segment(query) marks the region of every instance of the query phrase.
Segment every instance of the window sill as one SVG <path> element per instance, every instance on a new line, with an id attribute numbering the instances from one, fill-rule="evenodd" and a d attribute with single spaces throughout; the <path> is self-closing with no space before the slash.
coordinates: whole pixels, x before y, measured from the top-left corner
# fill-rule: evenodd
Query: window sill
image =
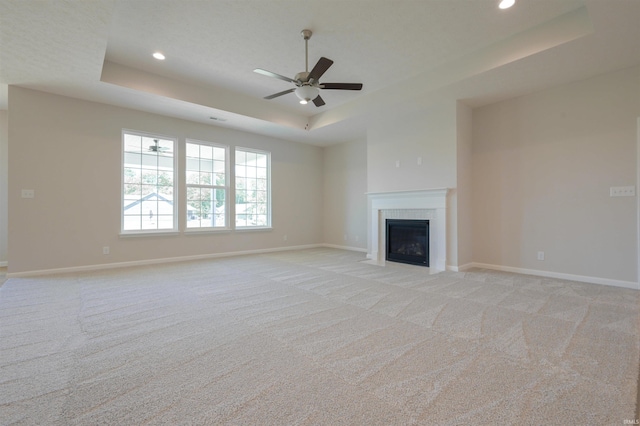
<path id="1" fill-rule="evenodd" d="M 241 232 L 261 231 L 271 231 L 274 229 L 273 228 L 269 226 L 270 227 L 247 227 L 235 228 L 234 231 Z"/>
<path id="2" fill-rule="evenodd" d="M 229 233 L 233 231 L 229 228 L 224 227 L 226 228 L 189 228 L 184 231 L 185 236 L 186 235 L 197 235 L 208 234 Z"/>
<path id="3" fill-rule="evenodd" d="M 138 231 L 120 232 L 119 237 L 123 238 L 138 237 L 157 237 L 176 236 L 180 235 L 180 232 L 176 230 L 168 230 L 166 231 Z"/>

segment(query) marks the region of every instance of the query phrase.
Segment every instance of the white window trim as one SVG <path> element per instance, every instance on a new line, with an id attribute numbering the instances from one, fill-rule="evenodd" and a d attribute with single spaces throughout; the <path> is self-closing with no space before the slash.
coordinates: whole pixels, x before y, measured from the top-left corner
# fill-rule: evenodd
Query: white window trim
<path id="1" fill-rule="evenodd" d="M 232 225 L 234 230 L 239 231 L 248 231 L 271 230 L 272 229 L 272 204 L 271 181 L 271 157 L 272 153 L 268 151 L 245 147 L 235 146 L 233 152 L 234 150 L 233 166 L 234 170 L 233 175 L 233 220 Z M 235 210 L 236 200 L 236 177 L 235 169 L 236 163 L 235 154 L 237 150 L 252 152 L 259 154 L 263 154 L 267 156 L 267 226 L 236 226 L 236 214 Z"/>
<path id="2" fill-rule="evenodd" d="M 230 185 L 230 153 L 231 149 L 229 145 L 194 139 L 190 138 L 185 138 L 185 152 L 183 164 L 182 175 L 184 191 L 185 195 L 183 205 L 181 209 L 183 213 L 182 223 L 185 234 L 216 233 L 228 232 L 232 230 L 231 226 L 230 205 L 231 204 L 229 199 L 231 194 Z M 225 191 L 225 227 L 203 227 L 191 228 L 187 227 L 188 217 L 186 209 L 187 201 L 187 190 L 189 186 L 186 181 L 187 165 L 186 144 L 189 143 L 211 146 L 225 149 L 225 186 L 223 187 Z M 214 185 L 205 187 L 221 188 L 220 186 Z M 234 200 L 235 202 L 235 193 Z"/>
<path id="3" fill-rule="evenodd" d="M 163 135 L 156 133 L 151 133 L 128 129 L 122 129 L 121 134 L 121 143 L 120 152 L 121 156 L 120 187 L 121 191 L 120 198 L 121 203 L 120 210 L 120 236 L 151 236 L 174 235 L 179 233 L 178 200 L 180 199 L 178 189 L 177 178 L 179 146 L 178 139 L 175 137 Z M 159 138 L 173 141 L 174 146 L 173 161 L 173 189 L 174 193 L 173 202 L 173 228 L 168 229 L 128 230 L 124 230 L 124 209 L 125 205 L 124 198 L 124 172 L 125 166 L 124 161 L 125 157 L 124 146 L 125 134 L 135 135 L 140 137 Z"/>

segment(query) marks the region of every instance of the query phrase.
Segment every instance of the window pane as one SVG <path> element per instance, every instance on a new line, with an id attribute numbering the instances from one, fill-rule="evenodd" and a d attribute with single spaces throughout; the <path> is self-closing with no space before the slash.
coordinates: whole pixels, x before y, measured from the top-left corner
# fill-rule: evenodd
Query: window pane
<path id="1" fill-rule="evenodd" d="M 174 190 L 174 158 L 173 154 L 175 141 L 169 139 L 157 138 L 126 133 L 123 136 L 123 191 L 122 231 L 131 231 L 169 229 L 175 229 L 173 194 Z"/>
<path id="2" fill-rule="evenodd" d="M 132 168 L 128 168 L 127 166 L 124 170 L 124 183 L 141 183 L 141 179 L 139 170 Z"/>
<path id="3" fill-rule="evenodd" d="M 140 165 L 142 161 L 141 159 L 141 155 L 142 154 L 138 153 L 125 152 L 124 157 L 124 162 L 125 166 L 136 166 Z"/>
<path id="4" fill-rule="evenodd" d="M 185 172 L 186 178 L 186 182 L 189 186 L 189 184 L 193 184 L 197 185 L 199 182 L 199 172 L 187 171 Z"/>
<path id="5" fill-rule="evenodd" d="M 252 152 L 247 152 L 246 155 L 246 164 L 251 166 L 254 167 L 256 166 L 256 157 L 257 157 L 256 153 Z"/>
<path id="6" fill-rule="evenodd" d="M 189 151 L 191 158 L 187 158 L 187 170 L 186 174 L 187 190 L 187 228 L 199 228 L 226 227 L 226 188 L 217 188 L 213 186 L 224 186 L 226 181 L 225 169 L 226 148 L 222 147 L 190 142 L 191 147 Z M 218 173 L 214 174 L 215 169 Z"/>
<path id="7" fill-rule="evenodd" d="M 188 187 L 187 190 L 187 200 L 199 200 L 200 198 L 200 189 L 198 188 Z"/>
<path id="8" fill-rule="evenodd" d="M 125 134 L 124 137 L 124 142 L 123 147 L 125 152 L 141 152 L 142 146 L 142 137 L 137 135 Z"/>
<path id="9" fill-rule="evenodd" d="M 141 155 L 141 163 L 143 166 L 157 168 L 158 166 L 158 155 L 156 154 L 150 154 L 146 153 Z"/>
<path id="10" fill-rule="evenodd" d="M 224 161 L 221 161 L 217 160 L 213 162 L 213 171 L 217 173 L 224 173 L 225 171 L 225 165 Z"/>
<path id="11" fill-rule="evenodd" d="M 200 170 L 209 172 L 213 171 L 213 161 L 208 159 L 200 159 Z"/>
<path id="12" fill-rule="evenodd" d="M 235 195 L 236 217 L 236 227 L 265 227 L 271 225 L 270 219 L 269 180 L 269 153 L 265 153 L 237 148 L 235 154 L 236 162 L 235 166 L 236 176 L 236 190 Z"/>
<path id="13" fill-rule="evenodd" d="M 258 215 L 256 220 L 257 224 L 257 226 L 267 226 L 267 216 L 265 215 Z"/>
<path id="14" fill-rule="evenodd" d="M 192 157 L 198 158 L 199 154 L 199 145 L 190 143 L 186 143 L 186 154 L 187 158 Z"/>
<path id="15" fill-rule="evenodd" d="M 213 150 L 213 157 L 215 160 L 219 160 L 225 163 L 226 159 L 226 149 L 218 147 L 214 147 Z"/>
<path id="16" fill-rule="evenodd" d="M 212 173 L 201 172 L 200 175 L 200 184 L 203 185 L 212 185 L 214 184 L 213 181 Z"/>
<path id="17" fill-rule="evenodd" d="M 200 145 L 200 158 L 204 158 L 211 159 L 213 156 L 213 148 L 210 146 L 204 145 Z"/>
<path id="18" fill-rule="evenodd" d="M 192 171 L 199 171 L 199 159 L 195 158 L 187 158 L 186 167 L 187 170 Z"/>
<path id="19" fill-rule="evenodd" d="M 173 157 L 168 157 L 165 155 L 161 155 L 156 158 L 158 158 L 157 167 L 163 169 L 169 170 L 173 170 Z"/>

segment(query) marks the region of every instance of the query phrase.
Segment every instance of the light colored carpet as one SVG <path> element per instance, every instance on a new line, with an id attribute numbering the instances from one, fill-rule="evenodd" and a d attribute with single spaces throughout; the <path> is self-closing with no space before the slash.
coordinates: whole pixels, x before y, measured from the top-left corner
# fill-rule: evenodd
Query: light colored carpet
<path id="1" fill-rule="evenodd" d="M 51 425 L 226 424 L 267 425 L 370 425 L 451 424 L 499 425 L 623 424 L 624 420 L 634 420 L 639 352 L 639 291 L 481 270 L 464 273 L 427 274 L 425 269 L 400 265 L 382 267 L 365 264 L 363 254 L 331 249 L 309 250 L 61 276 L 9 279 L 0 289 L 0 423 L 5 424 Z"/>

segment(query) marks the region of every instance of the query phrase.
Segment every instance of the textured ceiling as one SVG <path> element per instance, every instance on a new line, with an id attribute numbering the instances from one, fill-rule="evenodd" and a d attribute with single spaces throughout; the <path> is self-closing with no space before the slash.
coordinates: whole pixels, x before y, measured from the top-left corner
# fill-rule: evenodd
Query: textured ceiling
<path id="1" fill-rule="evenodd" d="M 499 11 L 496 0 L 313 0 L 153 0 L 31 1 L 0 0 L 0 108 L 7 108 L 6 86 L 12 84 L 69 96 L 179 117 L 319 145 L 334 143 L 362 135 L 368 119 L 400 104 L 418 108 L 438 98 L 458 99 L 477 106 L 640 63 L 640 0 L 518 0 L 514 8 Z M 268 101 L 262 97 L 291 88 L 290 83 L 253 73 L 253 68 L 262 68 L 290 77 L 304 70 L 304 42 L 299 32 L 306 27 L 314 32 L 309 44 L 309 68 L 323 55 L 336 62 L 321 79 L 325 82 L 363 82 L 363 91 L 322 91 L 326 106 L 300 105 L 293 93 Z M 150 56 L 158 49 L 168 58 L 161 63 Z M 211 121 L 212 116 L 226 120 Z"/>

